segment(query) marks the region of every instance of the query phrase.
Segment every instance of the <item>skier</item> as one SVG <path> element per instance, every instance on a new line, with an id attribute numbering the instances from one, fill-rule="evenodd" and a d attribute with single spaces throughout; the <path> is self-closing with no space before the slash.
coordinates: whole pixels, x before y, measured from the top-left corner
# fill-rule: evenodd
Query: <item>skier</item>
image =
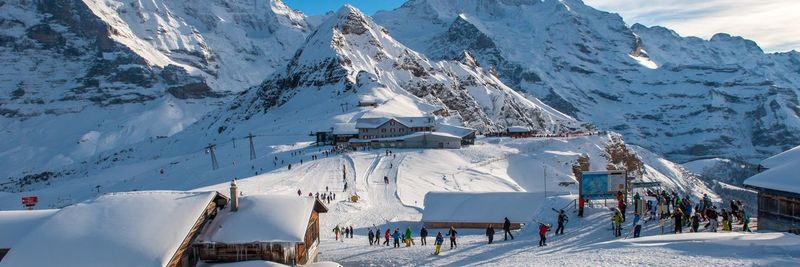
<path id="1" fill-rule="evenodd" d="M 385 240 L 384 244 L 385 246 L 389 246 L 390 239 L 391 235 L 390 229 L 387 229 L 384 235 Z"/>
<path id="2" fill-rule="evenodd" d="M 490 223 L 486 229 L 486 235 L 488 238 L 488 244 L 490 244 L 493 242 L 493 238 L 495 233 L 495 231 L 492 225 Z"/>
<path id="3" fill-rule="evenodd" d="M 671 215 L 674 219 L 674 227 L 675 225 L 674 233 L 682 233 L 682 221 L 683 213 L 680 208 L 676 207 L 675 207 L 672 215 Z"/>
<path id="4" fill-rule="evenodd" d="M 640 192 L 636 192 L 633 198 L 634 206 L 634 213 L 638 213 L 639 209 L 639 201 L 641 198 L 641 197 L 639 193 Z"/>
<path id="5" fill-rule="evenodd" d="M 370 227 L 368 234 L 368 238 L 370 246 L 374 245 L 373 244 L 374 239 L 375 235 L 372 229 Z"/>
<path id="6" fill-rule="evenodd" d="M 457 244 L 456 239 L 457 232 L 453 226 L 451 226 L 449 230 L 447 235 L 450 237 L 450 249 L 457 248 Z"/>
<path id="7" fill-rule="evenodd" d="M 410 247 L 413 243 L 412 232 L 410 227 L 407 227 L 404 237 L 405 237 L 405 241 L 406 247 Z"/>
<path id="8" fill-rule="evenodd" d="M 338 224 L 334 229 L 333 227 L 333 231 L 335 234 L 335 240 L 339 241 L 339 236 L 341 232 L 341 230 Z M 342 241 L 343 243 L 343 240 Z"/>
<path id="9" fill-rule="evenodd" d="M 291 170 L 292 166 L 291 164 L 288 164 L 288 170 Z"/>
<path id="10" fill-rule="evenodd" d="M 583 196 L 579 196 L 578 203 L 579 203 L 578 210 L 578 217 L 583 217 L 584 208 L 585 204 L 585 199 Z"/>
<path id="11" fill-rule="evenodd" d="M 384 176 L 384 180 L 385 184 L 389 184 L 389 180 L 388 176 Z"/>
<path id="12" fill-rule="evenodd" d="M 378 227 L 375 232 L 375 240 L 374 245 L 376 245 L 380 246 L 380 243 L 381 231 Z"/>
<path id="13" fill-rule="evenodd" d="M 563 235 L 564 227 L 564 223 L 568 222 L 568 218 L 563 209 L 562 208 L 559 212 L 557 219 L 558 226 L 557 227 L 555 234 L 558 235 L 560 234 Z"/>
<path id="14" fill-rule="evenodd" d="M 421 245 L 426 245 L 426 238 L 428 235 L 428 231 L 426 227 L 424 226 L 423 226 L 420 231 L 421 241 Z"/>
<path id="15" fill-rule="evenodd" d="M 634 238 L 638 238 L 640 235 L 642 224 L 641 219 L 639 214 L 635 214 L 634 217 L 633 221 L 634 227 Z"/>
<path id="16" fill-rule="evenodd" d="M 514 238 L 510 230 L 511 224 L 510 220 L 506 217 L 505 217 L 503 226 L 504 234 L 504 240 L 506 240 L 507 242 L 509 235 L 513 241 Z"/>
<path id="17" fill-rule="evenodd" d="M 718 224 L 718 215 L 716 211 L 716 208 L 712 206 L 711 208 L 707 209 L 707 216 L 709 220 L 710 227 L 712 232 L 717 232 Z"/>
<path id="18" fill-rule="evenodd" d="M 302 196 L 302 193 L 300 189 L 299 188 L 297 192 L 298 196 Z"/>
<path id="19" fill-rule="evenodd" d="M 550 231 L 550 225 L 540 223 L 539 228 L 539 235 L 540 237 L 539 246 L 546 246 L 546 233 Z"/>
<path id="20" fill-rule="evenodd" d="M 742 215 L 743 231 L 746 232 L 752 232 L 750 228 L 749 227 L 750 216 L 749 215 L 745 210 L 744 207 L 740 207 Z"/>
<path id="21" fill-rule="evenodd" d="M 343 239 L 346 238 L 348 238 L 350 234 L 350 231 L 348 227 L 344 227 L 344 234 Z"/>
<path id="22" fill-rule="evenodd" d="M 698 232 L 700 223 L 700 217 L 699 213 L 695 213 L 692 217 L 691 222 L 691 227 L 690 231 L 693 232 Z"/>
<path id="23" fill-rule="evenodd" d="M 394 248 L 399 248 L 400 246 L 400 241 L 401 235 L 399 231 L 399 228 L 396 228 L 394 232 L 391 236 L 393 238 L 393 242 Z"/>
<path id="24" fill-rule="evenodd" d="M 350 236 L 348 236 L 352 239 L 353 238 L 354 230 L 352 226 L 352 224 L 349 228 Z"/>
<path id="25" fill-rule="evenodd" d="M 737 205 L 736 204 L 734 200 L 732 199 L 730 202 L 731 213 L 737 220 L 741 221 L 741 217 L 739 217 L 739 206 Z"/>
<path id="26" fill-rule="evenodd" d="M 730 231 L 730 216 L 729 212 L 725 209 L 723 208 L 721 213 L 722 221 L 722 230 L 725 231 Z"/>
<path id="27" fill-rule="evenodd" d="M 617 237 L 621 236 L 621 229 L 622 229 L 621 225 L 623 221 L 621 213 L 619 211 L 615 211 L 615 213 L 612 219 L 614 229 L 614 236 Z"/>
<path id="28" fill-rule="evenodd" d="M 444 239 L 443 234 L 440 232 L 439 231 L 435 239 L 435 250 L 434 255 L 439 255 L 440 251 L 441 253 L 441 249 Z"/>
<path id="29" fill-rule="evenodd" d="M 618 207 L 621 213 L 623 223 L 625 220 L 626 222 L 626 212 L 627 204 L 623 201 L 618 203 Z"/>

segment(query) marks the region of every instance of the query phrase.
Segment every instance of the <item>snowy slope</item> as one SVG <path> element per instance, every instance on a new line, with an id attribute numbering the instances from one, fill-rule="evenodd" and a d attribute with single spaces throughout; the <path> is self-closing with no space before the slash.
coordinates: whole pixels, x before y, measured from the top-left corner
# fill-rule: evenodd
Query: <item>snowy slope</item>
<path id="1" fill-rule="evenodd" d="M 237 92 L 259 83 L 287 60 L 311 31 L 302 14 L 292 10 L 279 1 L 93 1 L 58 1 L 46 2 L 28 1 L 5 2 L 0 13 L 0 61 L 5 63 L 0 74 L 0 137 L 8 142 L 0 143 L 0 154 L 10 156 L 0 164 L 0 176 L 6 177 L 24 172 L 32 174 L 74 163 L 104 157 L 103 152 L 150 139 L 163 138 L 181 131 L 230 98 L 227 92 Z"/>
<path id="2" fill-rule="evenodd" d="M 596 10 L 577 0 L 498 1 L 412 0 L 395 10 L 376 13 L 375 19 L 403 43 L 433 59 L 459 59 L 465 49 L 482 65 L 491 67 L 505 83 L 541 99 L 551 106 L 580 120 L 622 133 L 631 142 L 678 161 L 710 157 L 724 157 L 752 162 L 800 144 L 800 107 L 798 103 L 799 74 L 797 52 L 766 54 L 752 41 L 720 33 L 709 40 L 682 37 L 663 27 L 627 26 L 619 15 Z"/>

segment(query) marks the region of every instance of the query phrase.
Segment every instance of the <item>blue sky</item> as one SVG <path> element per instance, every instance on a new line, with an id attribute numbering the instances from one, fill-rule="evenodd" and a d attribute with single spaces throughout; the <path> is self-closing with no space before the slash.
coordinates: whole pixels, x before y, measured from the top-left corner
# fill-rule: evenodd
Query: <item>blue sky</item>
<path id="1" fill-rule="evenodd" d="M 301 10 L 307 15 L 320 15 L 325 13 L 328 11 L 335 11 L 345 4 L 349 4 L 356 7 L 363 12 L 369 15 L 373 15 L 377 10 L 390 10 L 402 5 L 407 0 L 284 0 L 284 3 L 293 8 Z"/>
<path id="2" fill-rule="evenodd" d="M 717 33 L 722 32 L 756 41 L 767 52 L 788 51 L 794 49 L 800 51 L 800 0 L 636 0 L 584 0 L 585 3 L 598 9 L 620 14 L 628 24 L 639 23 L 649 26 L 664 26 L 673 30 L 683 36 L 696 36 L 707 39 Z M 336 10 L 344 4 L 349 3 L 371 16 L 378 10 L 391 10 L 403 4 L 407 0 L 283 0 L 286 4 L 295 9 L 299 9 L 308 15 L 319 15 L 332 10 Z"/>

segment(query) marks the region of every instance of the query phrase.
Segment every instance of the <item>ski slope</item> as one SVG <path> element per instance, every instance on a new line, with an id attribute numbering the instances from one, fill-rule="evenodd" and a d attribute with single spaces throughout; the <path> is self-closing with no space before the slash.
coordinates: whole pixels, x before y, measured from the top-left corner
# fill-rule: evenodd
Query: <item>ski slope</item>
<path id="1" fill-rule="evenodd" d="M 785 244 L 800 244 L 796 237 L 777 234 L 720 234 L 688 236 L 662 236 L 632 241 L 614 241 L 610 229 L 610 211 L 599 206 L 587 210 L 585 219 L 570 218 L 566 235 L 552 238 L 548 247 L 536 248 L 536 227 L 526 227 L 515 233 L 517 239 L 512 242 L 499 241 L 491 246 L 484 245 L 483 230 L 460 229 L 460 248 L 435 257 L 431 255 L 432 246 L 393 249 L 368 246 L 365 235 L 369 228 L 390 229 L 412 227 L 415 238 L 420 228 L 424 194 L 433 191 L 477 192 L 546 192 L 549 197 L 538 206 L 527 203 L 508 203 L 536 210 L 528 225 L 538 222 L 555 223 L 555 214 L 551 209 L 565 207 L 576 198 L 575 186 L 559 186 L 561 182 L 574 181 L 570 167 L 581 154 L 589 155 L 591 170 L 605 168 L 604 147 L 610 140 L 608 136 L 583 136 L 585 137 L 516 139 L 502 138 L 479 138 L 475 145 L 455 150 L 398 149 L 387 155 L 385 149 L 324 154 L 329 147 L 315 147 L 304 141 L 267 146 L 266 154 L 262 146 L 255 160 L 249 160 L 247 144 L 228 144 L 217 147 L 220 169 L 197 172 L 201 168 L 209 169 L 209 156 L 202 151 L 182 156 L 159 158 L 128 165 L 110 166 L 82 179 L 52 181 L 57 185 L 21 193 L 4 193 L 0 197 L 10 209 L 20 195 L 39 195 L 43 206 L 67 205 L 97 194 L 95 185 L 100 184 L 102 194 L 108 190 L 125 191 L 155 188 L 204 191 L 216 190 L 227 194 L 230 180 L 235 177 L 243 195 L 276 194 L 306 198 L 311 193 L 335 192 L 337 198 L 328 205 L 329 212 L 320 216 L 322 229 L 321 260 L 338 262 L 346 266 L 459 266 L 482 265 L 517 266 L 534 263 L 545 265 L 669 265 L 689 258 L 700 265 L 782 265 L 797 259 L 798 250 Z M 662 182 L 667 189 L 685 192 L 696 197 L 710 190 L 677 165 L 638 148 L 634 148 L 646 165 L 644 180 Z M 357 238 L 336 242 L 329 230 L 337 225 L 354 227 Z M 698 244 L 712 244 L 731 251 L 731 257 L 712 250 L 698 250 Z M 643 236 L 652 236 L 661 232 L 657 222 L 646 224 Z M 356 203 L 347 199 L 355 194 L 360 198 Z M 442 229 L 430 229 L 432 235 Z M 161 167 L 167 170 L 159 175 Z"/>

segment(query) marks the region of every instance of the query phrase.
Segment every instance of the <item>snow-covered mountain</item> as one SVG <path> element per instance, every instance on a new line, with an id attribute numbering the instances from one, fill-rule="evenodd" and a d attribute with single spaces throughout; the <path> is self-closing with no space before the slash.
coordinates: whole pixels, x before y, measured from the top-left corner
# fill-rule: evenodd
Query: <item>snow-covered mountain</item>
<path id="1" fill-rule="evenodd" d="M 52 168 L 86 160 L 90 157 L 102 157 L 102 152 L 144 140 L 168 137 L 180 131 L 231 98 L 229 92 L 237 92 L 259 83 L 285 62 L 311 31 L 304 15 L 290 9 L 280 1 L 184 1 L 162 0 L 154 1 L 112 0 L 59 1 L 0 1 L 0 59 L 4 63 L 0 77 L 0 122 L 2 126 L 0 152 L 4 159 L 0 165 L 0 175 Z"/>
<path id="2" fill-rule="evenodd" d="M 725 34 L 718 34 L 710 40 L 680 36 L 663 27 L 627 26 L 620 16 L 591 8 L 579 0 L 518 0 L 496 1 L 412 0 L 395 10 L 379 12 L 374 16 L 395 38 L 432 59 L 458 59 L 465 50 L 470 52 L 479 63 L 495 70 L 501 80 L 513 88 L 529 93 L 555 108 L 580 120 L 596 124 L 599 128 L 620 131 L 630 141 L 679 161 L 710 157 L 725 157 L 752 161 L 781 151 L 800 143 L 800 108 L 797 101 L 800 84 L 800 54 L 796 52 L 765 54 L 754 42 Z"/>
<path id="3" fill-rule="evenodd" d="M 363 116 L 418 116 L 431 113 L 439 115 L 452 123 L 463 124 L 477 129 L 481 132 L 500 131 L 511 125 L 525 125 L 540 132 L 559 133 L 586 129 L 584 125 L 531 97 L 527 98 L 505 85 L 492 74 L 477 64 L 469 53 L 463 52 L 461 61 L 433 61 L 395 41 L 383 28 L 374 23 L 372 19 L 351 6 L 344 6 L 337 13 L 321 23 L 289 62 L 285 70 L 277 72 L 260 85 L 251 89 L 235 100 L 230 110 L 223 110 L 213 128 L 226 129 L 244 120 L 251 120 L 285 105 L 291 106 L 283 111 L 303 109 L 306 121 L 323 121 L 322 130 L 331 126 L 330 121 L 353 122 Z M 357 108 L 358 102 L 367 100 L 377 102 L 377 108 Z"/>

